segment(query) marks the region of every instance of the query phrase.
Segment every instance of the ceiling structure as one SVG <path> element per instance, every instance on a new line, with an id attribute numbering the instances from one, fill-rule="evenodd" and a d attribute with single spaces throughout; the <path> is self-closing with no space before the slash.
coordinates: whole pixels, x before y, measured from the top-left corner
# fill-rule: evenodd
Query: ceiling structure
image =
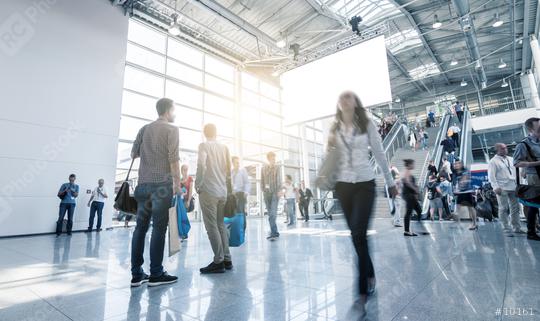
<path id="1" fill-rule="evenodd" d="M 528 71 L 532 65 L 528 34 L 538 33 L 540 11 L 537 0 L 315 0 L 110 0 L 113 4 L 123 6 L 126 13 L 165 29 L 173 23 L 175 12 L 181 29 L 180 37 L 195 45 L 269 78 L 276 77 L 282 72 L 382 34 L 386 37 L 388 62 L 393 96 L 405 103 L 414 104 L 423 100 L 432 101 L 446 95 L 458 95 L 478 89 L 500 87 L 501 81 Z M 349 21 L 354 15 L 362 18 L 358 34 L 352 31 Z M 502 20 L 502 25 L 495 27 L 494 22 Z M 460 86 L 464 80 L 468 86 Z"/>

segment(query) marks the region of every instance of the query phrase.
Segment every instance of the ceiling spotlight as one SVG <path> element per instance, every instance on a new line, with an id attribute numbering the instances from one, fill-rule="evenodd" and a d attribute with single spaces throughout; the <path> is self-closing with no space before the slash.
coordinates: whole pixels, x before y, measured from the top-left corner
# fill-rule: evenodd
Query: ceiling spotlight
<path id="1" fill-rule="evenodd" d="M 450 63 L 451 66 L 454 66 L 458 64 L 459 63 L 454 57 Z"/>
<path id="2" fill-rule="evenodd" d="M 284 48 L 286 46 L 286 42 L 285 39 L 281 39 L 276 42 L 276 46 L 279 48 Z"/>
<path id="3" fill-rule="evenodd" d="M 349 21 L 350 26 L 351 24 L 352 30 L 352 31 L 356 33 L 358 35 L 360 35 L 359 25 L 361 21 L 362 23 L 362 18 L 359 16 L 353 16 Z"/>
<path id="4" fill-rule="evenodd" d="M 400 97 L 396 97 L 395 102 L 397 103 L 401 102 L 401 101 Z"/>
<path id="5" fill-rule="evenodd" d="M 507 65 L 503 60 L 501 57 L 499 64 L 498 65 L 499 70 L 500 69 L 505 68 Z"/>
<path id="6" fill-rule="evenodd" d="M 289 49 L 293 51 L 294 56 L 293 59 L 296 60 L 297 60 L 299 54 L 300 46 L 298 43 L 295 43 L 290 45 Z"/>
<path id="7" fill-rule="evenodd" d="M 476 61 L 475 68 L 478 69 L 482 68 L 481 60 L 479 59 Z"/>
<path id="8" fill-rule="evenodd" d="M 434 17 L 434 21 L 432 27 L 435 29 L 441 28 L 442 24 L 439 20 L 437 15 L 435 13 Z"/>
<path id="9" fill-rule="evenodd" d="M 508 86 L 508 84 L 504 78 L 501 85 L 502 88 L 504 88 Z"/>
<path id="10" fill-rule="evenodd" d="M 463 79 L 460 85 L 462 86 L 460 87 L 464 87 L 467 86 L 467 82 Z"/>
<path id="11" fill-rule="evenodd" d="M 178 16 L 177 14 L 173 14 L 172 17 L 173 18 L 173 22 L 169 28 L 168 31 L 170 35 L 176 36 L 180 35 L 181 32 L 179 23 L 178 22 Z"/>
<path id="12" fill-rule="evenodd" d="M 487 87 L 487 83 L 484 81 L 481 82 L 481 87 L 482 89 L 486 89 Z"/>
<path id="13" fill-rule="evenodd" d="M 499 27 L 503 25 L 504 23 L 504 21 L 500 18 L 499 13 L 496 13 L 494 18 L 494 22 L 492 26 L 496 28 L 497 27 Z"/>

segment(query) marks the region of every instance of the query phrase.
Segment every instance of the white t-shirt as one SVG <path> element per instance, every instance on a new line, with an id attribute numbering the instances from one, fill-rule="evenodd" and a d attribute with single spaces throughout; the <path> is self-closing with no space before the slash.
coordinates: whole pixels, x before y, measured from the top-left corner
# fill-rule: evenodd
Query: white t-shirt
<path id="1" fill-rule="evenodd" d="M 107 194 L 105 187 L 96 187 L 93 191 L 92 193 L 93 201 L 105 203 L 105 198 L 103 195 L 103 194 Z"/>
<path id="2" fill-rule="evenodd" d="M 283 186 L 285 190 L 285 198 L 289 199 L 293 199 L 297 197 L 296 196 L 294 189 L 294 185 L 292 184 L 285 183 Z"/>

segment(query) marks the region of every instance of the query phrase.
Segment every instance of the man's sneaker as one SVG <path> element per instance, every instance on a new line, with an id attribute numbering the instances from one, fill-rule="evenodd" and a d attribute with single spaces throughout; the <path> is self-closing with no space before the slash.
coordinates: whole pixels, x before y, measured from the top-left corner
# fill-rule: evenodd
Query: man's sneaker
<path id="1" fill-rule="evenodd" d="M 223 262 L 219 263 L 216 263 L 212 262 L 207 266 L 200 269 L 200 273 L 203 274 L 222 273 L 226 272 L 225 271 L 225 266 Z"/>
<path id="2" fill-rule="evenodd" d="M 142 276 L 137 277 L 133 277 L 131 281 L 131 287 L 138 287 L 145 283 L 149 281 L 149 277 L 147 274 L 143 273 Z"/>
<path id="3" fill-rule="evenodd" d="M 540 236 L 539 236 L 536 234 L 528 234 L 527 237 L 527 239 L 531 240 L 540 241 Z"/>
<path id="4" fill-rule="evenodd" d="M 160 276 L 156 277 L 152 277 L 152 275 L 149 279 L 148 286 L 153 287 L 151 286 L 156 286 L 174 283 L 178 281 L 178 277 L 169 275 L 166 271 Z"/>
<path id="5" fill-rule="evenodd" d="M 225 261 L 223 262 L 224 264 L 224 268 L 227 270 L 232 270 L 233 266 L 232 261 Z"/>

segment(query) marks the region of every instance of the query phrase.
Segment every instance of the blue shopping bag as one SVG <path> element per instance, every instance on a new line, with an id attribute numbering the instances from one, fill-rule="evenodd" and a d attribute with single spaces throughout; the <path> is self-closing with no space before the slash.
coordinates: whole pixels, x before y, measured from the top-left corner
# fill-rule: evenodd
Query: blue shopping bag
<path id="1" fill-rule="evenodd" d="M 181 239 L 186 239 L 190 230 L 191 226 L 187 215 L 187 211 L 184 204 L 183 197 L 177 195 L 176 197 L 175 195 L 176 201 L 176 205 L 178 224 L 179 235 Z"/>
<path id="2" fill-rule="evenodd" d="M 234 217 L 230 218 L 224 218 L 224 222 L 229 232 L 229 246 L 233 247 L 237 247 L 242 245 L 245 241 L 246 218 L 244 213 L 237 213 Z"/>

